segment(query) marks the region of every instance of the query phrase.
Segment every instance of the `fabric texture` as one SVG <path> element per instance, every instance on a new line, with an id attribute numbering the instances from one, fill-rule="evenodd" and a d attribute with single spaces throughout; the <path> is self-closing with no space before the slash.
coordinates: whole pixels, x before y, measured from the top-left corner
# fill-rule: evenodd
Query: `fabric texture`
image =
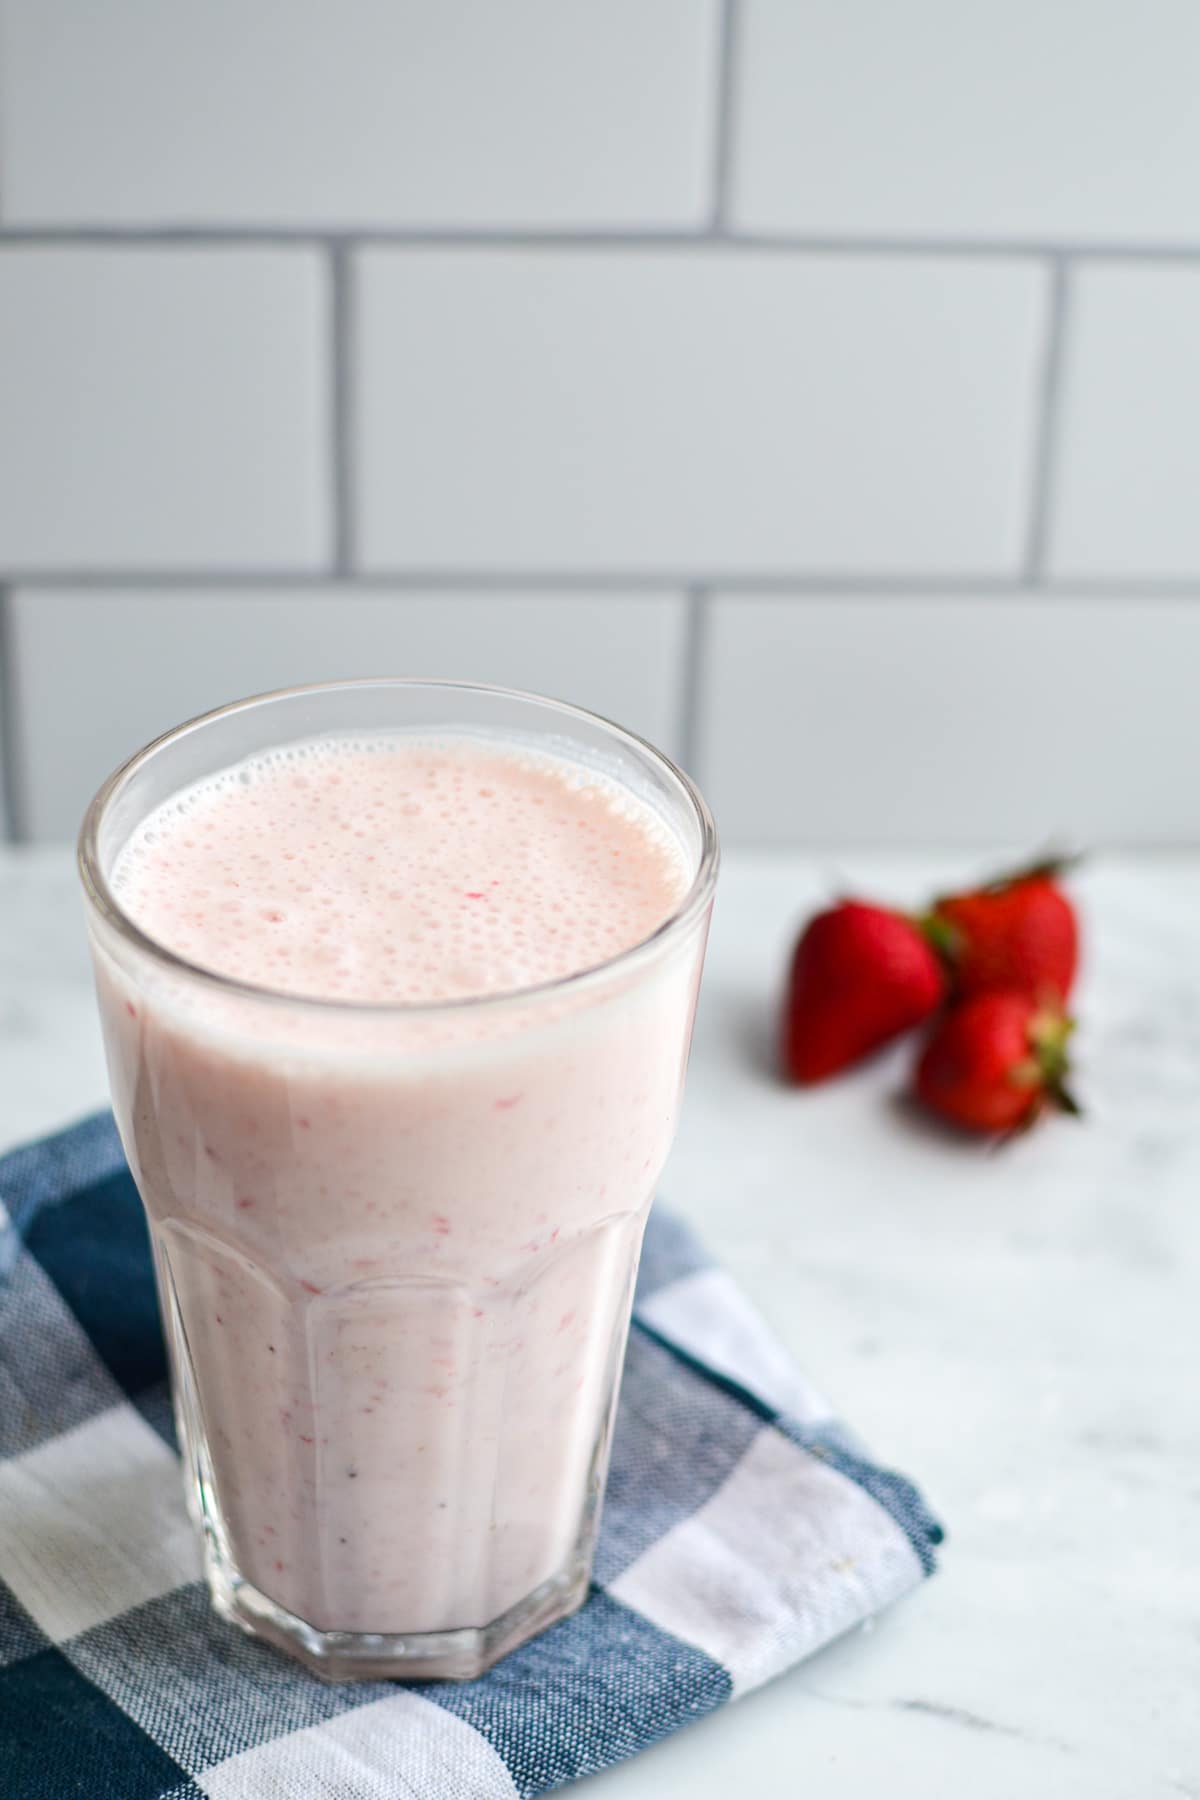
<path id="1" fill-rule="evenodd" d="M 106 1114 L 6 1156 L 0 1175 L 0 1788 L 24 1800 L 194 1800 L 501 1800 L 536 1795 L 621 1760 L 774 1676 L 910 1590 L 932 1571 L 941 1531 L 912 1484 L 874 1464 L 794 1367 L 752 1309 L 676 1216 L 656 1207 L 647 1233 L 593 1586 L 586 1606 L 469 1683 L 327 1685 L 211 1613 L 184 1504 L 145 1220 L 111 1120 Z"/>

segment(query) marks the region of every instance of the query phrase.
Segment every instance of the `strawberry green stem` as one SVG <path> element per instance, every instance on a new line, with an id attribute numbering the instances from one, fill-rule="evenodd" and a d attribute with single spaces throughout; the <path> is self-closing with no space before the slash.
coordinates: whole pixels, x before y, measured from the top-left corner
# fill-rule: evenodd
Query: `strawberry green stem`
<path id="1" fill-rule="evenodd" d="M 1052 850 L 1045 853 L 1028 864 L 1003 872 L 987 880 L 974 884 L 970 891 L 991 894 L 1002 893 L 1013 887 L 1032 880 L 1055 880 L 1079 867 L 1085 859 L 1082 852 Z M 957 894 L 937 896 L 934 902 L 934 910 L 949 900 L 959 898 Z"/>
<path id="2" fill-rule="evenodd" d="M 962 948 L 962 933 L 949 921 L 933 910 L 920 914 L 908 915 L 912 923 L 947 967 L 952 968 Z"/>

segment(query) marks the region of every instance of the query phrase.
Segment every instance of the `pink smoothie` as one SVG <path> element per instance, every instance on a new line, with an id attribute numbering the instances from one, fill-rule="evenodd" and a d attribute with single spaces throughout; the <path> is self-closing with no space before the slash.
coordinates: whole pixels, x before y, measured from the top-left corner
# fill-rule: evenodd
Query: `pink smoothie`
<path id="1" fill-rule="evenodd" d="M 486 1626 L 587 1555 L 603 1473 L 633 1278 L 647 1210 L 674 1131 L 702 949 L 702 927 L 661 959 L 533 996 L 519 992 L 599 966 L 651 936 L 677 908 L 696 871 L 667 823 L 627 788 L 569 762 L 470 740 L 384 740 L 296 745 L 258 757 L 177 796 L 137 829 L 112 872 L 115 898 L 147 935 L 197 966 L 301 1000 L 265 999 L 164 966 L 153 973 L 96 939 L 97 970 L 118 1121 L 149 1212 L 167 1310 L 174 1313 L 180 1391 L 223 1557 L 267 1598 L 321 1632 L 422 1633 Z"/>

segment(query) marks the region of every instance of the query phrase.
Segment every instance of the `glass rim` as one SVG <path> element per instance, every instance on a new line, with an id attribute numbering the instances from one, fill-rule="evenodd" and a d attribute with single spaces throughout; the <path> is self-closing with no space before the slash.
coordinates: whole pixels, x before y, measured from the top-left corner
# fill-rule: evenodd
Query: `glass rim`
<path id="1" fill-rule="evenodd" d="M 491 684 L 428 677 L 368 676 L 317 683 L 306 683 L 257 693 L 193 716 L 149 741 L 113 770 L 94 795 L 84 815 L 76 845 L 77 868 L 86 899 L 118 936 L 144 955 L 176 973 L 246 1001 L 311 1009 L 326 1015 L 413 1019 L 523 1006 L 600 986 L 613 974 L 634 970 L 652 961 L 669 942 L 683 936 L 708 907 L 714 890 L 721 855 L 715 823 L 698 786 L 676 763 L 644 737 L 597 712 L 538 693 Z M 689 805 L 699 826 L 700 854 L 694 876 L 680 901 L 650 934 L 600 962 L 550 980 L 486 994 L 461 996 L 441 1001 L 373 1001 L 311 995 L 247 981 L 185 957 L 143 929 L 119 903 L 102 868 L 99 852 L 100 831 L 106 812 L 138 770 L 165 746 L 213 723 L 280 699 L 369 688 L 441 690 L 482 694 L 531 703 L 568 719 L 580 719 L 603 729 L 614 741 L 631 746 L 670 776 Z"/>

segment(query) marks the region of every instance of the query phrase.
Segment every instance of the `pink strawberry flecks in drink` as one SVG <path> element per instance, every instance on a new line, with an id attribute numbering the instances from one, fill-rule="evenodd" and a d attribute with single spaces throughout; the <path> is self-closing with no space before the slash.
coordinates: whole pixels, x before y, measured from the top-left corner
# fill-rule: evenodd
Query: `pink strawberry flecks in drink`
<path id="1" fill-rule="evenodd" d="M 116 1107 L 184 1326 L 225 1531 L 238 1569 L 268 1597 L 320 1630 L 421 1633 L 487 1624 L 565 1566 L 577 1544 L 611 1400 L 644 1218 L 673 1133 L 700 956 L 696 938 L 643 982 L 515 1011 L 501 1030 L 489 1009 L 406 1016 L 240 1005 L 223 990 L 159 991 L 126 1010 L 125 974 L 97 955 Z M 355 1005 L 421 1007 L 522 991 L 601 965 L 654 933 L 679 905 L 693 872 L 674 833 L 629 789 L 566 761 L 472 741 L 385 740 L 286 746 L 214 777 L 153 813 L 125 849 L 112 878 L 118 900 L 147 934 L 191 962 L 276 993 Z"/>

